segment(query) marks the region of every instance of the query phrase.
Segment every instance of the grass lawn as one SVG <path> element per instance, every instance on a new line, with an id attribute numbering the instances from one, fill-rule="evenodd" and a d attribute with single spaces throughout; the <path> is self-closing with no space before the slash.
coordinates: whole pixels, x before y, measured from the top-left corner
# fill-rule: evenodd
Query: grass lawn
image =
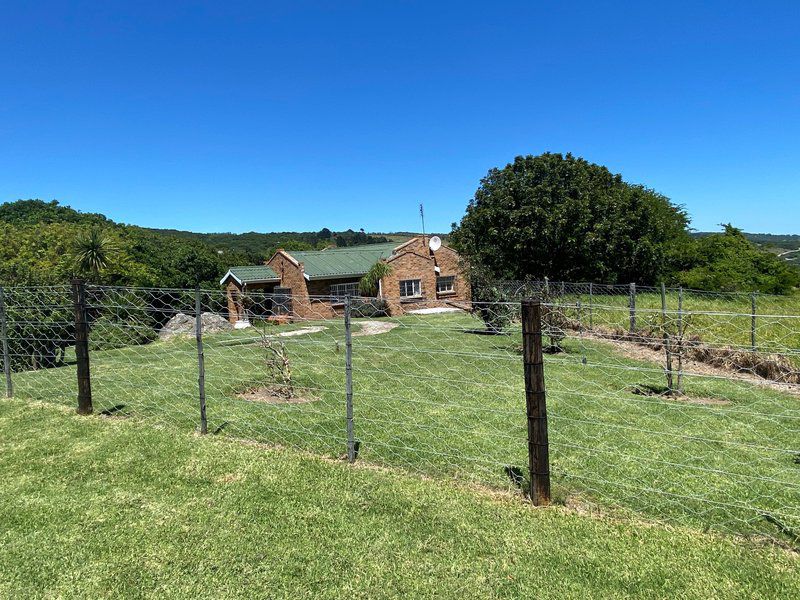
<path id="1" fill-rule="evenodd" d="M 694 314 L 684 317 L 685 330 L 688 336 L 699 336 L 706 344 L 726 346 L 751 347 L 752 308 L 750 297 L 746 294 L 715 295 L 711 293 L 694 293 L 686 290 L 682 304 L 683 310 Z M 760 352 L 778 352 L 789 355 L 800 365 L 800 294 L 781 296 L 757 295 L 756 300 L 756 343 Z M 591 319 L 593 326 L 628 330 L 630 323 L 629 296 L 625 292 L 615 295 L 595 295 L 591 298 L 587 294 L 566 294 L 561 301 L 568 303 L 582 302 L 581 319 L 586 326 L 590 323 L 589 306 L 593 306 Z M 660 293 L 640 292 L 636 294 L 637 326 L 642 327 L 655 320 L 663 308 Z M 667 308 L 670 322 L 676 320 L 679 304 L 677 291 L 670 291 L 667 296 Z M 572 317 L 577 318 L 577 311 L 569 311 Z"/>
<path id="2" fill-rule="evenodd" d="M 566 343 L 568 353 L 546 357 L 551 455 L 556 501 L 602 513 L 771 538 L 791 543 L 765 513 L 796 531 L 800 529 L 800 467 L 797 463 L 800 398 L 750 384 L 711 377 L 687 377 L 686 388 L 691 398 L 721 400 L 715 404 L 667 400 L 633 394 L 635 386 L 664 384 L 658 367 L 621 356 L 607 343 L 572 338 Z M 467 314 L 390 318 L 399 327 L 382 335 L 354 338 L 355 433 L 360 443 L 359 461 L 432 476 L 475 482 L 502 490 L 511 485 L 503 470 L 505 465 L 526 466 L 526 430 L 519 332 L 505 337 L 470 334 L 480 323 Z M 285 339 L 299 393 L 311 402 L 274 404 L 244 400 L 236 393 L 267 383 L 263 351 L 252 329 L 206 336 L 205 351 L 209 428 L 213 434 L 299 448 L 333 458 L 345 453 L 344 354 L 342 322 L 328 321 L 321 332 Z M 197 357 L 193 339 L 176 340 L 92 353 L 92 381 L 96 409 L 147 421 L 183 435 L 197 428 Z M 14 374 L 16 394 L 19 399 L 74 405 L 75 366 Z M 302 323 L 273 329 L 286 331 L 315 323 Z"/>
<path id="3" fill-rule="evenodd" d="M 507 494 L 489 495 L 446 480 L 427 480 L 397 472 L 350 466 L 290 450 L 275 450 L 151 426 L 128 419 L 76 416 L 69 408 L 0 399 L 0 596 L 26 598 L 81 597 L 264 597 L 275 598 L 488 597 L 585 598 L 590 597 L 795 598 L 800 595 L 800 562 L 795 554 L 769 546 L 760 547 L 693 530 L 582 516 L 564 508 L 534 509 Z"/>

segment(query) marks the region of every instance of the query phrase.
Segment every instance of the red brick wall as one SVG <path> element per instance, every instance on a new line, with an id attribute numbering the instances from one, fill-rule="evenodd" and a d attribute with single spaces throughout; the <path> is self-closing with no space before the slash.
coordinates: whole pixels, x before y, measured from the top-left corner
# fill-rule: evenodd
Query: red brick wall
<path id="1" fill-rule="evenodd" d="M 243 308 L 240 299 L 241 290 L 240 289 L 234 280 L 230 279 L 226 286 L 228 311 L 229 311 L 229 321 L 233 324 L 243 316 Z"/>
<path id="2" fill-rule="evenodd" d="M 399 249 L 397 256 L 387 261 L 393 268 L 393 272 L 382 281 L 383 294 L 389 304 L 391 314 L 401 314 L 406 310 L 426 307 L 447 306 L 449 302 L 464 303 L 470 300 L 469 284 L 464 275 L 458 254 L 449 247 L 441 246 L 435 253 L 430 251 L 426 239 L 419 237 Z M 399 290 L 399 281 L 406 279 L 421 279 L 424 302 L 400 301 Z M 455 276 L 453 293 L 436 294 L 436 273 L 434 267 L 439 267 L 441 276 Z"/>
<path id="3" fill-rule="evenodd" d="M 393 268 L 391 273 L 381 281 L 382 294 L 387 301 L 391 314 L 401 314 L 407 309 L 438 306 L 447 306 L 449 302 L 461 303 L 468 302 L 470 298 L 469 284 L 464 275 L 458 254 L 449 247 L 443 246 L 433 254 L 429 249 L 427 239 L 420 236 L 399 250 L 397 255 L 388 261 Z M 357 282 L 360 278 L 354 277 L 331 280 L 306 281 L 302 267 L 282 254 L 278 253 L 266 263 L 282 278 L 280 285 L 292 289 L 293 314 L 300 319 L 326 319 L 341 314 L 341 307 L 333 306 L 330 302 L 312 297 L 329 295 L 331 283 Z M 406 279 L 421 279 L 423 300 L 400 301 L 399 281 Z M 441 276 L 455 276 L 454 293 L 436 294 L 436 269 L 438 265 Z M 242 313 L 236 303 L 232 290 L 239 290 L 232 281 L 228 286 L 228 304 L 232 322 Z"/>
<path id="4" fill-rule="evenodd" d="M 402 314 L 405 307 L 412 308 L 421 302 L 418 300 L 411 300 L 401 299 L 399 281 L 418 278 L 421 282 L 422 300 L 426 302 L 436 298 L 436 283 L 433 258 L 413 252 L 404 252 L 387 261 L 392 268 L 390 274 L 383 278 L 381 283 L 383 296 L 387 301 L 391 314 Z"/>

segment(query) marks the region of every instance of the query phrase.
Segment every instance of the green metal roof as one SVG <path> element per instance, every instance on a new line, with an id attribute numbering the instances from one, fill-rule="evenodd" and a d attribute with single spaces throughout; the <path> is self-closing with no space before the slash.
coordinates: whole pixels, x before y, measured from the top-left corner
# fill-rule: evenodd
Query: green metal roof
<path id="1" fill-rule="evenodd" d="M 243 266 L 231 267 L 221 281 L 223 285 L 227 279 L 232 276 L 235 280 L 241 284 L 248 283 L 277 282 L 281 281 L 278 275 L 271 267 L 264 265 L 255 265 L 251 266 Z"/>
<path id="2" fill-rule="evenodd" d="M 364 275 L 377 261 L 391 256 L 398 243 L 390 242 L 391 243 L 372 244 L 315 251 L 287 251 L 288 254 L 304 265 L 305 275 L 310 279 L 321 279 Z"/>

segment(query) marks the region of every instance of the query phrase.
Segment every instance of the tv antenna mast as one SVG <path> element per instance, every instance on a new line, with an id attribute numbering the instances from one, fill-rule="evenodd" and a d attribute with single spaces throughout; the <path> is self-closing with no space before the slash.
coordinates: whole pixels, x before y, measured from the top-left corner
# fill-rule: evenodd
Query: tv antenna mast
<path id="1" fill-rule="evenodd" d="M 423 243 L 425 239 L 425 229 L 424 214 L 424 210 L 422 202 L 421 204 L 420 202 L 419 209 L 422 225 L 422 229 Z"/>

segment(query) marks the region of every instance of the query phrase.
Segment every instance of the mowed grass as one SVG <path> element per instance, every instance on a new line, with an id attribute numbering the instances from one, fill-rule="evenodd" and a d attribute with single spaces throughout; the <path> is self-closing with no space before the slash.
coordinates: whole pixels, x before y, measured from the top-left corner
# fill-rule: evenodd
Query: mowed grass
<path id="1" fill-rule="evenodd" d="M 0 596 L 10 598 L 158 597 L 163 598 L 386 598 L 390 597 L 519 598 L 679 597 L 684 598 L 796 598 L 800 593 L 800 565 L 797 555 L 774 547 L 759 547 L 692 530 L 582 516 L 566 508 L 535 509 L 509 494 L 488 495 L 445 480 L 426 480 L 399 472 L 352 466 L 289 450 L 271 449 L 152 426 L 129 419 L 77 416 L 72 409 L 3 398 L 0 409 Z"/>
<path id="2" fill-rule="evenodd" d="M 768 537 L 790 544 L 795 543 L 774 520 L 792 529 L 800 529 L 800 467 L 797 463 L 800 398 L 758 386 L 717 378 L 686 376 L 686 389 L 693 402 L 642 396 L 633 393 L 638 385 L 664 385 L 659 366 L 625 358 L 608 343 L 572 338 L 566 342 L 567 353 L 546 357 L 550 438 L 555 501 L 597 512 Z M 353 338 L 354 429 L 359 445 L 359 461 L 503 489 L 511 487 L 504 466 L 527 467 L 526 425 L 519 331 L 503 336 L 476 335 L 481 322 L 467 314 L 400 317 L 386 320 L 399 326 L 386 334 Z M 269 384 L 261 338 L 253 329 L 205 336 L 206 387 L 210 434 L 299 448 L 333 458 L 346 453 L 344 333 L 340 320 L 269 328 L 270 334 L 318 324 L 325 330 L 282 340 L 290 357 L 297 394 L 308 402 L 281 404 L 247 401 L 236 395 L 241 391 Z M 198 427 L 197 358 L 194 339 L 184 339 L 92 353 L 92 380 L 96 410 L 141 419 L 184 434 Z M 74 365 L 60 369 L 14 374 L 17 398 L 73 405 L 75 396 Z"/>
<path id="3" fill-rule="evenodd" d="M 684 291 L 682 306 L 685 331 L 688 336 L 699 336 L 705 343 L 716 346 L 750 347 L 753 322 L 750 296 L 746 294 L 718 294 Z M 778 352 L 792 357 L 800 366 L 800 294 L 796 293 L 787 296 L 765 295 L 756 295 L 755 338 L 757 349 L 762 352 Z M 595 327 L 628 330 L 630 326 L 629 295 L 625 292 L 614 295 L 567 294 L 556 301 L 571 304 L 581 303 L 580 319 L 587 328 L 590 322 Z M 661 294 L 647 291 L 636 293 L 637 327 L 644 328 L 658 321 L 662 310 Z M 666 296 L 668 319 L 675 328 L 679 306 L 678 293 L 671 289 Z M 578 319 L 578 312 L 573 308 L 568 310 L 571 317 Z"/>

